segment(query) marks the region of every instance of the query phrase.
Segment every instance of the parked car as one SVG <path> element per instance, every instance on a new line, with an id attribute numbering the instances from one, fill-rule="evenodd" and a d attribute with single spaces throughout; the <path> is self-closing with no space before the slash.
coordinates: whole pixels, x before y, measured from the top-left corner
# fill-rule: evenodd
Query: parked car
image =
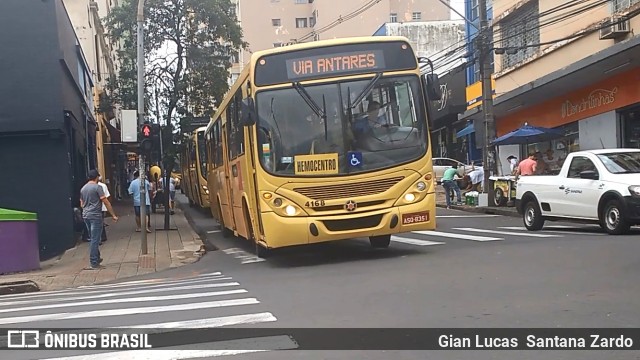
<path id="1" fill-rule="evenodd" d="M 446 158 L 433 158 L 433 166 L 436 180 L 439 185 L 441 183 L 441 179 L 446 169 L 451 168 L 452 165 L 457 164 L 458 166 L 458 175 L 462 178 L 466 174 L 472 171 L 471 166 L 466 165 L 463 163 L 454 159 Z"/>
<path id="2" fill-rule="evenodd" d="M 600 149 L 570 153 L 566 159 L 558 175 L 543 175 L 523 176 L 518 179 L 516 187 L 516 208 L 522 216 L 525 227 L 531 231 L 541 230 L 546 220 L 565 220 L 597 223 L 610 234 L 626 234 L 631 225 L 640 225 L 640 149 Z"/>

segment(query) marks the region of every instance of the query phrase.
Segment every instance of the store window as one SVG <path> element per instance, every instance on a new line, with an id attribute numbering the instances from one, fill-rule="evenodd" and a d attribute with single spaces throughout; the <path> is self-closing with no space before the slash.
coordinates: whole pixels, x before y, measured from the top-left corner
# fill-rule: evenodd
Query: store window
<path id="1" fill-rule="evenodd" d="M 561 138 L 550 141 L 528 144 L 523 154 L 521 154 L 521 159 L 526 158 L 529 153 L 533 152 L 540 153 L 537 155 L 542 155 L 540 162 L 544 162 L 540 168 L 544 167 L 544 173 L 549 174 L 558 174 L 563 165 L 568 154 L 580 150 L 579 143 L 579 126 L 577 121 L 576 122 L 555 128 L 564 132 L 565 136 Z"/>
<path id="2" fill-rule="evenodd" d="M 623 128 L 623 132 L 622 136 L 623 140 L 623 147 L 628 148 L 640 148 L 640 108 L 636 108 L 620 113 Z"/>

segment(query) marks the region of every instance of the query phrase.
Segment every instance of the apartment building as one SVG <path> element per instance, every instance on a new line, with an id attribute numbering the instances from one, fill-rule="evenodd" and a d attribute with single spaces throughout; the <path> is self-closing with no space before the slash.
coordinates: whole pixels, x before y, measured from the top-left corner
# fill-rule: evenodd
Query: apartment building
<path id="1" fill-rule="evenodd" d="M 102 23 L 102 19 L 110 14 L 112 8 L 118 7 L 121 0 L 62 0 L 66 9 L 78 39 L 80 47 L 85 55 L 91 76 L 95 85 L 93 89 L 94 108 L 92 109 L 97 122 L 96 151 L 98 169 L 102 175 L 104 180 L 111 188 L 115 188 L 118 166 L 118 155 L 122 147 L 114 144 L 120 143 L 120 132 L 121 126 L 118 106 L 110 102 L 106 90 L 107 80 L 116 77 L 119 64 L 117 54 L 117 42 L 114 47 L 107 38 L 105 28 Z"/>
<path id="2" fill-rule="evenodd" d="M 495 60 L 495 108 L 497 135 L 502 135 L 527 123 L 531 125 L 563 129 L 567 135 L 564 139 L 529 145 L 528 149 L 511 147 L 505 151 L 501 148 L 500 152 L 506 155 L 517 150 L 523 155 L 526 151 L 537 150 L 547 154 L 548 159 L 556 159 L 559 167 L 568 152 L 572 151 L 608 147 L 625 147 L 640 148 L 640 47 L 640 35 L 640 0 L 589 0 L 560 2 L 553 0 L 493 0 Z"/>
<path id="3" fill-rule="evenodd" d="M 357 36 L 370 36 L 385 23 L 442 20 L 450 20 L 450 9 L 437 0 L 325 0 L 235 0 L 237 16 L 244 33 L 244 38 L 249 44 L 249 48 L 239 54 L 231 71 L 233 81 L 253 52 L 297 42 L 305 42 L 323 39 Z"/>

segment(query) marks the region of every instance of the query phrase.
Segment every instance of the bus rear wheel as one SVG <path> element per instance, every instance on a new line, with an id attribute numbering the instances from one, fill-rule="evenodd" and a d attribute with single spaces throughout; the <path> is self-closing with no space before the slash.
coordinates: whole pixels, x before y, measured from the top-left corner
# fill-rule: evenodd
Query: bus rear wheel
<path id="1" fill-rule="evenodd" d="M 369 237 L 370 243 L 373 248 L 388 248 L 390 244 L 390 241 L 391 235 L 382 235 L 380 236 L 373 236 Z"/>

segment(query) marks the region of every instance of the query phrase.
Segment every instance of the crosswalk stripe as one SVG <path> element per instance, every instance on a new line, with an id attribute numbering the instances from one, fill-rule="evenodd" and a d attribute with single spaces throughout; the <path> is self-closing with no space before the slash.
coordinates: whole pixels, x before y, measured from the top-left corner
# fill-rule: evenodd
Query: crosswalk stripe
<path id="1" fill-rule="evenodd" d="M 27 311 L 54 308 L 61 308 L 83 306 L 122 303 L 143 302 L 154 301 L 173 300 L 190 299 L 204 297 L 230 295 L 243 293 L 247 293 L 248 291 L 244 289 L 239 289 L 235 290 L 231 290 L 211 292 L 178 294 L 159 296 L 136 297 L 130 298 L 104 299 L 91 301 L 73 302 L 67 302 L 56 304 L 50 304 L 4 309 L 0 309 L 0 313 Z"/>
<path id="2" fill-rule="evenodd" d="M 575 231 L 561 230 L 564 229 L 576 229 L 575 227 L 565 226 L 545 226 L 540 232 L 549 232 L 561 234 L 587 235 L 588 236 L 596 236 L 607 235 L 604 233 L 596 233 L 588 231 Z M 511 230 L 517 230 L 528 231 L 525 226 L 520 227 L 512 226 L 508 226 L 506 227 L 499 227 L 500 229 Z M 585 228 L 588 229 L 590 228 Z"/>
<path id="3" fill-rule="evenodd" d="M 191 350 L 181 350 L 184 346 L 180 346 L 158 349 L 106 352 L 44 359 L 42 360 L 118 360 L 122 359 L 137 360 L 176 360 L 223 356 L 260 352 L 283 350 L 289 350 L 299 348 L 299 346 L 289 335 L 275 335 L 270 336 L 247 338 L 231 340 L 210 342 L 192 345 L 187 345 Z M 222 349 L 220 350 L 194 350 L 194 348 L 203 347 L 209 349 Z M 247 350 L 225 350 L 228 349 L 243 349 Z"/>
<path id="4" fill-rule="evenodd" d="M 476 218 L 493 217 L 497 217 L 502 215 L 485 214 L 487 215 L 438 215 L 435 217 L 440 218 Z"/>
<path id="5" fill-rule="evenodd" d="M 0 307 L 25 303 L 31 303 L 53 301 L 66 301 L 74 299 L 99 298 L 104 298 L 117 296 L 170 291 L 179 290 L 187 290 L 222 287 L 239 286 L 239 282 L 233 282 L 202 284 L 194 284 L 201 281 L 193 281 L 192 285 L 176 286 L 171 286 L 163 284 L 148 286 L 136 290 L 118 289 L 122 292 L 113 291 L 104 293 L 106 292 L 103 290 L 79 291 L 56 294 L 49 294 L 45 293 L 38 297 L 34 296 L 33 298 L 27 297 L 14 301 L 6 301 L 0 300 Z"/>
<path id="6" fill-rule="evenodd" d="M 116 316 L 143 314 L 201 309 L 256 304 L 261 303 L 255 298 L 243 298 L 238 299 L 214 301 L 171 305 L 150 307 L 125 308 L 104 310 L 97 310 L 75 313 L 63 313 L 45 314 L 0 318 L 0 324 L 9 324 L 26 323 L 38 321 L 63 320 L 86 318 Z"/>
<path id="7" fill-rule="evenodd" d="M 96 285 L 88 287 L 82 287 L 81 290 L 109 289 L 112 289 L 126 287 L 137 287 L 141 286 L 162 285 L 173 285 L 177 284 L 197 282 L 216 281 L 224 279 L 231 279 L 227 276 L 212 276 L 210 277 L 200 277 L 179 279 L 173 280 L 159 279 L 155 279 L 152 281 L 137 284 L 123 283 L 100 285 Z"/>
<path id="8" fill-rule="evenodd" d="M 114 327 L 115 328 L 132 328 L 169 329 L 174 329 L 178 328 L 183 329 L 187 329 L 208 328 L 235 325 L 255 324 L 265 322 L 272 322 L 277 320 L 275 316 L 269 312 L 264 312 L 262 313 L 246 314 L 191 320 L 139 325 Z"/>
<path id="9" fill-rule="evenodd" d="M 112 284 L 108 284 L 88 285 L 77 287 L 83 289 L 103 288 L 112 287 L 116 287 L 126 285 L 135 284 L 156 283 L 160 281 L 184 281 L 190 278 L 167 279 L 157 278 L 152 279 L 138 280 L 132 281 L 120 282 Z M 212 273 L 200 274 L 195 277 L 201 278 L 199 277 L 220 277 L 223 275 L 219 272 Z"/>
<path id="10" fill-rule="evenodd" d="M 439 242 L 424 240 L 415 239 L 411 238 L 396 236 L 392 236 L 390 241 L 393 241 L 412 245 L 423 246 L 439 245 L 446 244 L 443 242 Z"/>
<path id="11" fill-rule="evenodd" d="M 451 238 L 458 239 L 484 242 L 485 241 L 499 241 L 504 240 L 503 238 L 479 236 L 463 234 L 451 233 L 435 231 L 427 230 L 429 231 L 413 231 L 413 233 L 430 236 L 446 237 Z"/>
<path id="12" fill-rule="evenodd" d="M 528 233 L 520 232 L 514 232 L 494 230 L 485 229 L 467 228 L 452 228 L 455 230 L 486 233 L 493 234 L 498 234 L 505 235 L 520 236 L 537 237 L 541 238 L 556 237 L 560 237 L 560 235 L 550 234 L 537 234 L 529 232 Z"/>

